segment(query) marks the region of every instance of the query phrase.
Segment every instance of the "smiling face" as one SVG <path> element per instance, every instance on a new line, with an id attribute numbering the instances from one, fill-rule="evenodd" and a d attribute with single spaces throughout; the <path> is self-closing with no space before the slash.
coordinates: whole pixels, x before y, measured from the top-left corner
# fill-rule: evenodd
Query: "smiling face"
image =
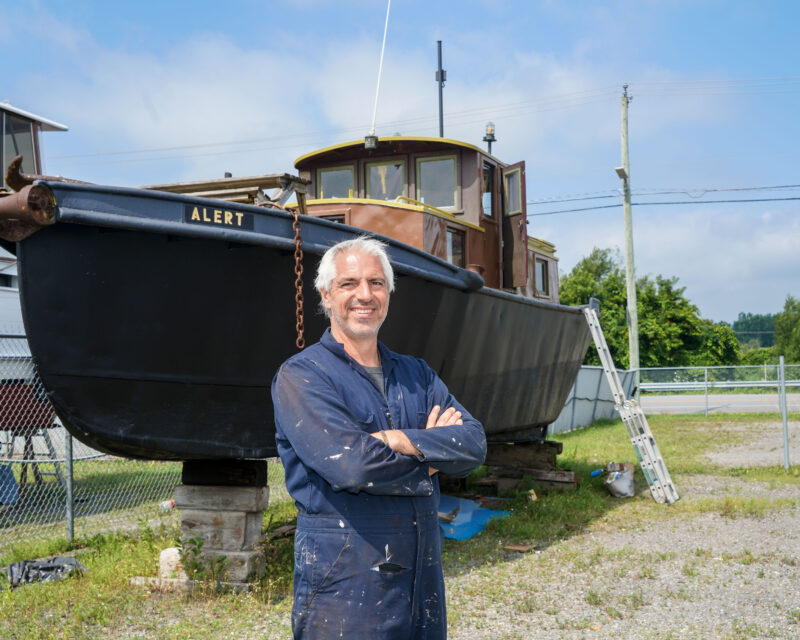
<path id="1" fill-rule="evenodd" d="M 359 249 L 338 254 L 335 258 L 336 274 L 330 285 L 330 291 L 321 291 L 323 306 L 329 311 L 331 322 L 331 332 L 336 340 L 345 344 L 349 342 L 377 341 L 377 334 L 388 312 L 389 300 L 389 287 L 379 259 Z"/>

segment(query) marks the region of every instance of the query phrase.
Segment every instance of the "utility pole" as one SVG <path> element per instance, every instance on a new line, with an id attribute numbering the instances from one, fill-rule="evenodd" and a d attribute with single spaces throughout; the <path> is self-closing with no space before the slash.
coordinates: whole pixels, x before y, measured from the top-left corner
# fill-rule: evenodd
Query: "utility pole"
<path id="1" fill-rule="evenodd" d="M 438 57 L 438 67 L 435 78 L 438 84 L 439 106 L 439 137 L 444 137 L 443 130 L 443 89 L 446 79 L 446 72 L 442 67 L 442 41 L 437 41 Z"/>
<path id="2" fill-rule="evenodd" d="M 629 340 L 629 368 L 634 371 L 635 401 L 639 401 L 640 373 L 638 319 L 634 257 L 632 222 L 629 154 L 628 135 L 628 106 L 632 98 L 628 94 L 628 85 L 624 83 L 621 104 L 621 145 L 622 167 L 616 171 L 623 181 L 624 225 L 625 229 L 626 259 L 627 313 Z"/>

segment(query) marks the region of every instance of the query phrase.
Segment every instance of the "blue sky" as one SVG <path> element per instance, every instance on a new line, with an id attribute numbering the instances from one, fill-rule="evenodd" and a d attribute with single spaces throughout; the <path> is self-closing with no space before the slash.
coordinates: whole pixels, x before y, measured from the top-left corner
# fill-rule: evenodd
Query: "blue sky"
<path id="1" fill-rule="evenodd" d="M 498 140 L 492 151 L 505 162 L 527 161 L 529 233 L 556 243 L 562 271 L 568 271 L 595 247 L 624 247 L 621 207 L 543 215 L 548 212 L 619 203 L 620 99 L 623 83 L 629 84 L 631 177 L 637 274 L 676 276 L 705 318 L 733 321 L 739 312 L 772 313 L 781 310 L 787 294 L 800 295 L 800 200 L 774 200 L 800 196 L 800 91 L 797 44 L 800 4 L 794 2 L 650 1 L 392 1 L 376 128 L 377 134 L 438 135 L 438 94 L 434 79 L 437 40 L 442 40 L 448 80 L 444 94 L 445 135 L 480 145 L 486 120 L 496 122 Z M 37 0 L 0 4 L 0 55 L 7 64 L 0 100 L 70 126 L 69 132 L 45 134 L 47 172 L 99 183 L 133 185 L 236 175 L 292 171 L 293 159 L 320 146 L 364 136 L 370 128 L 386 4 L 383 0 L 173 1 L 127 3 Z M 772 201 L 713 203 L 707 201 L 757 198 Z M 735 191 L 714 190 L 780 186 L 784 188 Z"/>

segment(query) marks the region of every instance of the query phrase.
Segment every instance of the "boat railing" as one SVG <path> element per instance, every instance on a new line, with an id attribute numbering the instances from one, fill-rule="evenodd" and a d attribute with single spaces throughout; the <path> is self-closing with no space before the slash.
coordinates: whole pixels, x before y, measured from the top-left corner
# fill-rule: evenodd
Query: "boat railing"
<path id="1" fill-rule="evenodd" d="M 448 211 L 409 197 L 400 195 L 395 198 L 394 202 L 399 204 L 404 202 L 410 204 L 421 207 L 426 212 L 439 217 L 452 221 L 480 232 L 486 231 L 481 227 L 461 219 Z"/>
<path id="2" fill-rule="evenodd" d="M 400 195 L 395 198 L 395 202 L 405 202 L 423 207 L 424 209 L 447 218 L 454 219 L 455 217 L 453 214 L 437 207 L 409 197 Z"/>

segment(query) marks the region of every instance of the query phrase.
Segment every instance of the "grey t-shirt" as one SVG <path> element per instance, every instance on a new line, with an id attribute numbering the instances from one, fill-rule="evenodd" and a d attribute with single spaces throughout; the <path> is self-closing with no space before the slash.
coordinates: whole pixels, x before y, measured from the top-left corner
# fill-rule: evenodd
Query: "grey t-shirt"
<path id="1" fill-rule="evenodd" d="M 385 396 L 384 383 L 384 377 L 382 371 L 382 366 L 370 367 L 372 366 L 364 366 L 364 368 L 369 375 L 375 385 L 381 393 Z"/>

